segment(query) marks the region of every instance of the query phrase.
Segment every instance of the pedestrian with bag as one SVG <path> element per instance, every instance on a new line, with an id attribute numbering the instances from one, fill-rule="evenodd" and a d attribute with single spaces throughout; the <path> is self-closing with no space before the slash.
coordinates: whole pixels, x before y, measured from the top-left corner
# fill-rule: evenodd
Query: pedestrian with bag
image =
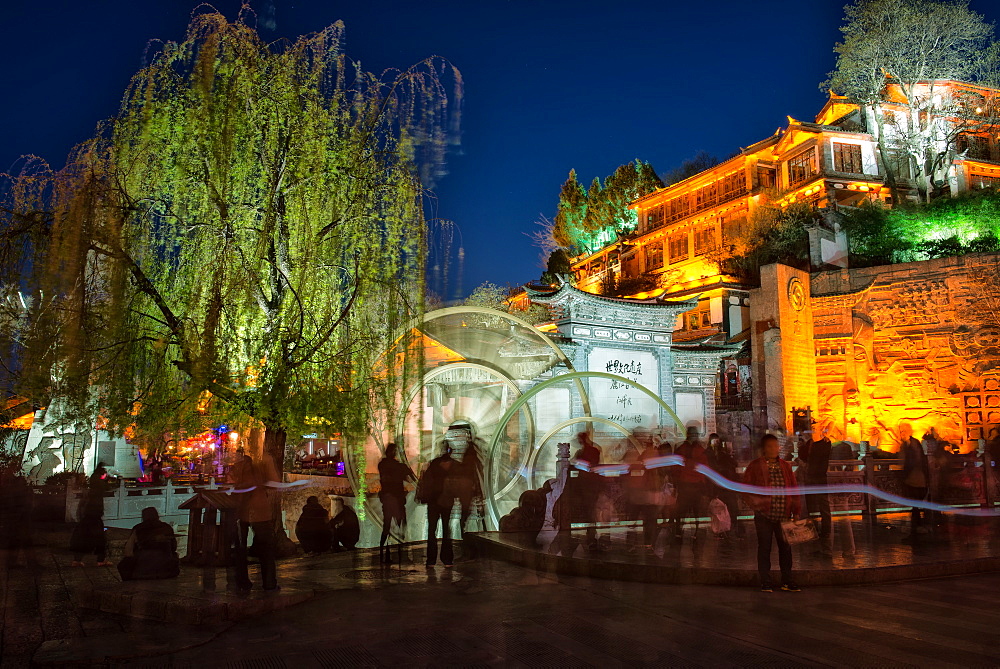
<path id="1" fill-rule="evenodd" d="M 811 433 L 799 451 L 799 460 L 805 464 L 803 475 L 805 485 L 825 486 L 828 482 L 827 476 L 832 449 L 831 442 L 825 430 L 818 441 Z M 820 527 L 819 531 L 820 547 L 816 552 L 818 556 L 827 558 L 832 557 L 833 545 L 831 506 L 828 493 L 811 493 L 806 496 L 806 504 L 809 515 L 818 514 L 820 519 Z"/>
<path id="2" fill-rule="evenodd" d="M 698 439 L 699 433 L 698 427 L 690 425 L 687 429 L 687 439 L 675 449 L 675 454 L 683 457 L 684 464 L 675 474 L 675 481 L 677 500 L 674 510 L 673 517 L 676 538 L 683 538 L 683 519 L 693 518 L 695 525 L 693 540 L 697 538 L 702 499 L 705 494 L 705 476 L 697 472 L 696 467 L 700 464 L 709 465 L 706 450 Z"/>
<path id="3" fill-rule="evenodd" d="M 723 514 L 719 506 L 715 504 L 715 512 L 712 508 L 714 500 L 709 505 L 710 515 L 712 519 L 713 531 L 718 535 L 728 536 L 729 530 L 734 530 L 737 537 L 743 539 L 745 534 L 745 528 L 738 523 L 739 511 L 739 498 L 738 493 L 724 486 L 716 485 L 716 497 L 724 506 L 727 513 Z M 724 441 L 715 432 L 709 436 L 709 445 L 707 451 L 709 466 L 720 475 L 730 481 L 738 480 L 736 460 Z M 728 522 L 723 522 L 723 515 L 728 518 Z"/>
<path id="4" fill-rule="evenodd" d="M 781 590 L 792 592 L 801 591 L 791 578 L 793 565 L 791 547 L 783 532 L 782 524 L 800 516 L 801 510 L 801 500 L 794 492 L 797 487 L 795 476 L 790 463 L 780 458 L 780 445 L 777 437 L 766 433 L 761 440 L 761 456 L 748 465 L 743 476 L 743 483 L 762 488 L 774 488 L 776 494 L 745 493 L 745 500 L 754 511 L 754 521 L 758 545 L 757 557 L 761 592 L 773 592 L 771 573 L 771 554 L 773 542 L 777 543 L 782 582 Z"/>

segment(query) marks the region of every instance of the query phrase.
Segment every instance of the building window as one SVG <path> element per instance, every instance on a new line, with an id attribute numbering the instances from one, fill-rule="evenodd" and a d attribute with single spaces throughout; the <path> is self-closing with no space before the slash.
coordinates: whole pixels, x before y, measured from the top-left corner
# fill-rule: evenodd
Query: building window
<path id="1" fill-rule="evenodd" d="M 720 190 L 719 199 L 721 203 L 743 195 L 747 192 L 746 181 L 746 176 L 743 170 L 740 170 L 724 177 L 720 182 Z"/>
<path id="2" fill-rule="evenodd" d="M 763 188 L 772 188 L 776 187 L 776 171 L 774 167 L 758 166 L 757 169 L 757 179 L 758 187 Z"/>
<path id="3" fill-rule="evenodd" d="M 989 139 L 983 136 L 966 133 L 959 133 L 956 143 L 959 154 L 964 152 L 967 158 L 978 159 L 990 159 L 990 154 Z"/>
<path id="4" fill-rule="evenodd" d="M 688 330 L 696 330 L 700 329 L 700 315 L 697 313 L 690 313 L 688 317 Z"/>
<path id="5" fill-rule="evenodd" d="M 809 149 L 789 159 L 787 163 L 788 167 L 789 185 L 794 186 L 804 182 L 817 173 L 815 150 Z"/>
<path id="6" fill-rule="evenodd" d="M 895 124 L 896 120 L 896 116 L 894 111 L 887 110 L 883 112 L 882 116 L 883 120 L 883 123 L 887 125 L 891 125 Z"/>
<path id="7" fill-rule="evenodd" d="M 680 262 L 688 259 L 690 251 L 689 246 L 689 235 L 685 232 L 670 236 L 668 244 L 669 256 L 669 262 L 672 263 Z"/>
<path id="8" fill-rule="evenodd" d="M 863 174 L 862 153 L 861 146 L 857 144 L 847 143 L 833 142 L 834 169 L 838 172 L 856 174 Z"/>
<path id="9" fill-rule="evenodd" d="M 969 177 L 969 183 L 971 188 L 979 189 L 992 188 L 1000 188 L 1000 175 L 985 175 L 972 173 Z"/>
<path id="10" fill-rule="evenodd" d="M 662 241 L 647 245 L 645 248 L 646 260 L 646 271 L 650 271 L 662 268 L 664 266 L 663 245 Z"/>
<path id="11" fill-rule="evenodd" d="M 746 216 L 740 216 L 724 219 L 722 222 L 722 237 L 724 247 L 732 246 L 743 235 L 743 228 L 746 223 Z"/>
<path id="12" fill-rule="evenodd" d="M 624 278 L 633 278 L 639 275 L 638 259 L 638 255 L 634 253 L 633 254 L 623 258 L 621 265 L 621 276 Z"/>
<path id="13" fill-rule="evenodd" d="M 700 312 L 701 323 L 701 327 L 704 328 L 711 327 L 712 323 L 711 322 L 711 315 L 709 310 Z"/>
<path id="14" fill-rule="evenodd" d="M 647 212 L 646 221 L 647 229 L 652 230 L 664 224 L 664 205 L 660 205 L 655 207 L 654 207 Z"/>
<path id="15" fill-rule="evenodd" d="M 694 252 L 695 256 L 700 256 L 715 249 L 715 225 L 696 230 L 694 234 Z"/>

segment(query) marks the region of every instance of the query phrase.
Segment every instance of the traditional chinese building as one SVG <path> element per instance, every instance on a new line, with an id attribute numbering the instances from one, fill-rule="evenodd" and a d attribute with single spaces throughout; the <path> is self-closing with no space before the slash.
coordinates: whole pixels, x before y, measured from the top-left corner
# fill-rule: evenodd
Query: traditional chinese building
<path id="1" fill-rule="evenodd" d="M 965 284 L 992 258 L 971 269 L 962 259 L 848 270 L 847 238 L 837 224 L 838 212 L 872 199 L 893 207 L 900 200 L 918 200 L 921 184 L 952 195 L 971 189 L 1000 186 L 1000 158 L 995 109 L 997 91 L 959 82 L 941 81 L 915 87 L 909 101 L 898 86 L 887 86 L 884 104 L 869 110 L 833 94 L 811 123 L 789 118 L 786 126 L 714 167 L 637 200 L 630 206 L 638 213 L 637 231 L 596 251 L 570 259 L 578 289 L 597 294 L 611 273 L 620 278 L 645 279 L 650 289 L 633 297 L 691 304 L 671 325 L 673 345 L 743 344 L 743 348 L 723 361 L 715 404 L 740 411 L 728 417 L 723 429 L 747 435 L 766 430 L 791 430 L 790 409 L 805 406 L 855 440 L 890 441 L 902 417 L 928 427 L 933 422 L 968 449 L 988 431 L 990 415 L 1000 424 L 1000 413 L 967 411 L 1000 399 L 975 395 L 1000 382 L 969 370 L 983 368 L 967 361 L 973 348 L 976 356 L 994 356 L 995 348 L 981 342 L 989 338 L 959 316 L 969 306 Z M 775 265 L 762 275 L 762 287 L 745 285 L 719 271 L 718 260 L 740 235 L 753 211 L 764 203 L 780 207 L 806 203 L 816 214 L 809 228 L 810 264 L 804 271 Z M 921 132 L 936 160 L 920 165 L 904 138 Z M 952 266 L 967 268 L 956 275 Z"/>

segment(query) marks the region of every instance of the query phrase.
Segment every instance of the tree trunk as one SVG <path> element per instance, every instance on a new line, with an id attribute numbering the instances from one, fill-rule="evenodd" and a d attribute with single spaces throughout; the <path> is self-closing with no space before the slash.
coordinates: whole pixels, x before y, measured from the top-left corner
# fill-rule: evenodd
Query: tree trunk
<path id="1" fill-rule="evenodd" d="M 265 423 L 264 440 L 262 454 L 271 457 L 280 476 L 284 470 L 285 449 L 287 438 L 287 433 L 285 428 L 281 426 L 269 425 Z"/>

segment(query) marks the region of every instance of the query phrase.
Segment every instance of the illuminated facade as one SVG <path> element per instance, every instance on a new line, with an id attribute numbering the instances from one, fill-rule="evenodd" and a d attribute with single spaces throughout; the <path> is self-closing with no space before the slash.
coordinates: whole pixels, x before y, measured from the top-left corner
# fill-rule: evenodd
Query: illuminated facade
<path id="1" fill-rule="evenodd" d="M 833 94 L 811 123 L 788 118 L 788 125 L 720 164 L 633 202 L 639 223 L 635 233 L 570 261 L 578 289 L 597 294 L 613 278 L 639 280 L 647 288 L 633 297 L 691 301 L 693 308 L 679 315 L 673 326 L 674 343 L 742 343 L 742 352 L 723 361 L 717 399 L 735 413 L 718 427 L 740 443 L 765 430 L 791 431 L 790 408 L 804 405 L 852 441 L 883 442 L 892 451 L 899 420 L 913 421 L 919 430 L 933 425 L 968 451 L 1000 418 L 1000 396 L 982 395 L 990 386 L 1000 390 L 1000 379 L 983 375 L 969 357 L 995 355 L 990 332 L 981 333 L 956 315 L 966 306 L 960 278 L 938 268 L 939 260 L 900 266 L 848 270 L 847 239 L 837 223 L 837 212 L 875 199 L 891 207 L 899 200 L 918 200 L 921 186 L 954 194 L 971 189 L 1000 186 L 1000 157 L 995 108 L 997 90 L 946 81 L 915 87 L 911 105 L 896 86 L 887 86 L 885 101 L 878 110 L 866 110 Z M 810 272 L 772 265 L 757 289 L 720 273 L 717 260 L 741 233 L 755 208 L 765 203 L 781 207 L 804 203 L 817 212 L 809 231 Z M 919 133 L 933 159 L 920 166 L 912 153 L 912 138 Z M 873 305 L 881 316 L 869 315 L 864 305 Z M 797 283 L 796 296 L 789 297 L 789 282 Z M 899 311 L 898 300 L 911 305 Z M 980 405 L 997 411 L 975 411 Z"/>

